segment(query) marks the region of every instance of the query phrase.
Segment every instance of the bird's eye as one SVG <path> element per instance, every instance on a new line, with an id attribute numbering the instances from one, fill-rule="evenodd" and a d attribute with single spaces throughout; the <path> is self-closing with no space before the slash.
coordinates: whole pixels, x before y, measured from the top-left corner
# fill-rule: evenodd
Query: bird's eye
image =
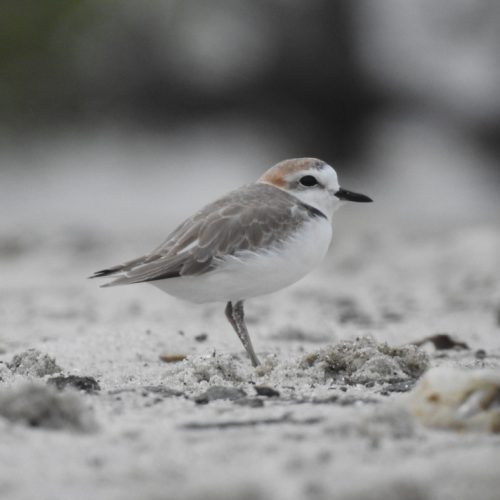
<path id="1" fill-rule="evenodd" d="M 301 185 L 309 187 L 317 185 L 318 183 L 317 179 L 314 176 L 310 175 L 306 175 L 301 178 L 299 182 L 300 182 Z"/>

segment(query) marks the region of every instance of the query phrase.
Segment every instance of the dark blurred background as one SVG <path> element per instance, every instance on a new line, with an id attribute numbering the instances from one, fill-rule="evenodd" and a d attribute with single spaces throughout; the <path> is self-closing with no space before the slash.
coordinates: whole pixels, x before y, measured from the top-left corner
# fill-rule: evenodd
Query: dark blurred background
<path id="1" fill-rule="evenodd" d="M 376 0 L 213 0 L 209 2 L 190 0 L 101 1 L 97 0 L 3 0 L 0 18 L 0 113 L 2 196 L 20 218 L 27 203 L 49 208 L 36 211 L 48 220 L 85 214 L 90 223 L 104 210 L 115 210 L 117 219 L 146 206 L 144 214 L 159 212 L 158 202 L 190 188 L 192 206 L 255 176 L 284 157 L 315 156 L 332 163 L 353 189 L 364 190 L 380 201 L 379 209 L 431 223 L 437 219 L 497 221 L 500 183 L 500 3 L 495 0 Z M 64 208 L 71 204 L 81 207 L 79 212 Z"/>

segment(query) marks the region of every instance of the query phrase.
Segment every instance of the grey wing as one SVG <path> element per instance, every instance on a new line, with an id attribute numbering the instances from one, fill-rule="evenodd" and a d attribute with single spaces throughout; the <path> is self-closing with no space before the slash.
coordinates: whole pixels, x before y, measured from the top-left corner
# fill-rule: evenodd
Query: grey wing
<path id="1" fill-rule="evenodd" d="M 250 251 L 278 245 L 292 229 L 305 221 L 309 214 L 309 207 L 302 205 L 297 206 L 297 201 L 283 192 L 276 193 L 276 188 L 263 186 L 255 194 L 251 191 L 244 196 L 238 196 L 235 192 L 207 207 L 178 227 L 161 245 L 148 255 L 98 273 L 94 276 L 114 276 L 118 278 L 105 286 L 144 282 L 166 279 L 175 277 L 200 275 L 211 271 L 226 257 L 245 250 Z M 272 211 L 261 196 L 263 190 L 272 189 L 273 200 Z"/>
<path id="2" fill-rule="evenodd" d="M 182 234 L 183 230 L 190 225 L 193 219 L 188 219 L 169 235 L 162 245 L 148 254 L 128 261 L 124 263 L 106 268 L 96 272 L 88 278 L 114 277 L 119 276 L 123 277 L 124 273 L 127 273 L 133 270 L 154 262 L 162 258 L 167 253 L 169 249 L 177 240 L 177 235 Z M 113 284 L 121 284 L 116 282 L 116 281 L 102 286 L 109 286 Z"/>

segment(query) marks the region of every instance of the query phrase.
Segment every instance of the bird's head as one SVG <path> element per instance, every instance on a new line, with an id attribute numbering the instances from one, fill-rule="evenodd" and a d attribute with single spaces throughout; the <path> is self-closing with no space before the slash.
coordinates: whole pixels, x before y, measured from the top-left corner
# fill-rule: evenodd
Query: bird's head
<path id="1" fill-rule="evenodd" d="M 268 184 L 283 190 L 297 197 L 303 202 L 316 208 L 330 218 L 343 201 L 362 202 L 373 202 L 368 196 L 348 191 L 340 187 L 336 171 L 324 161 L 313 158 L 298 158 L 285 160 L 277 164 L 265 172 L 257 182 Z"/>

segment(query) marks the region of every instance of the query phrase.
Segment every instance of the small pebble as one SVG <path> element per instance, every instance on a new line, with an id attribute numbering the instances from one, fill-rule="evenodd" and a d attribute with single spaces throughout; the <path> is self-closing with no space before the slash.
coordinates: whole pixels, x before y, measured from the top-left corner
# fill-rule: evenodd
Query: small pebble
<path id="1" fill-rule="evenodd" d="M 407 381 L 405 382 L 398 382 L 387 385 L 381 393 L 383 395 L 387 395 L 390 393 L 402 393 L 410 391 L 413 387 L 415 383 Z"/>
<path id="2" fill-rule="evenodd" d="M 234 400 L 234 403 L 240 406 L 243 406 L 253 408 L 263 407 L 264 403 L 261 399 L 257 398 L 249 398 L 245 397 L 238 399 Z"/>
<path id="3" fill-rule="evenodd" d="M 279 397 L 280 395 L 279 391 L 276 390 L 268 386 L 255 386 L 255 389 L 258 395 L 268 397 Z"/>
<path id="4" fill-rule="evenodd" d="M 203 342 L 207 340 L 208 336 L 206 333 L 202 333 L 197 335 L 193 338 L 198 342 Z"/>
<path id="5" fill-rule="evenodd" d="M 100 387 L 97 381 L 93 377 L 85 376 L 80 376 L 71 375 L 67 376 L 59 376 L 53 377 L 47 380 L 48 385 L 54 385 L 58 390 L 62 390 L 69 386 L 81 391 L 89 393 L 94 393 L 100 391 Z"/>
<path id="6" fill-rule="evenodd" d="M 486 351 L 483 349 L 478 349 L 475 353 L 475 358 L 481 360 L 485 359 L 487 355 Z"/>
<path id="7" fill-rule="evenodd" d="M 158 386 L 144 386 L 143 389 L 146 393 L 153 393 L 163 397 L 170 397 L 183 396 L 183 392 L 160 385 L 156 385 Z"/>
<path id="8" fill-rule="evenodd" d="M 314 398 L 310 401 L 314 404 L 331 404 L 336 403 L 340 400 L 338 395 L 329 395 L 331 396 L 320 398 Z"/>
<path id="9" fill-rule="evenodd" d="M 212 386 L 206 391 L 195 398 L 196 404 L 206 404 L 212 401 L 217 400 L 232 400 L 232 401 L 243 398 L 247 395 L 244 390 L 233 387 L 219 386 Z"/>

